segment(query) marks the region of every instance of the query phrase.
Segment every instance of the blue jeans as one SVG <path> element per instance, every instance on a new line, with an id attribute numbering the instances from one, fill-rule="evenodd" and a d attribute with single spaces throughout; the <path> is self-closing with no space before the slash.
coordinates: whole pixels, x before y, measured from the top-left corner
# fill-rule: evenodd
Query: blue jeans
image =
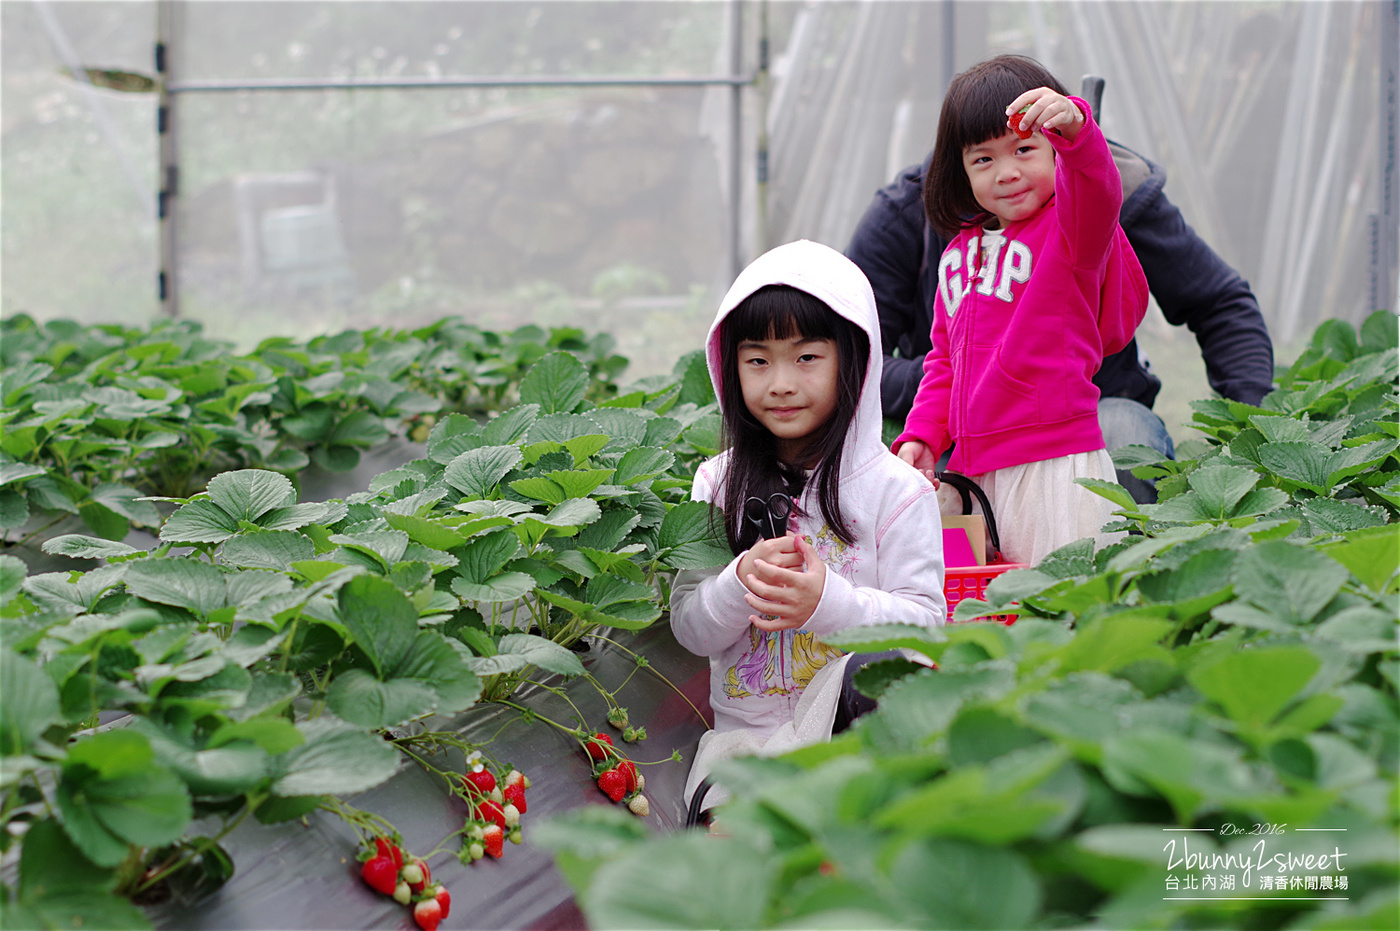
<path id="1" fill-rule="evenodd" d="M 1163 421 L 1150 408 L 1127 398 L 1107 397 L 1099 401 L 1099 418 L 1107 449 L 1110 453 L 1117 448 L 1129 445 L 1145 445 L 1157 450 L 1168 458 L 1174 458 L 1174 446 Z M 1118 481 L 1138 503 L 1156 503 L 1155 482 L 1137 478 L 1127 471 L 1118 470 Z"/>

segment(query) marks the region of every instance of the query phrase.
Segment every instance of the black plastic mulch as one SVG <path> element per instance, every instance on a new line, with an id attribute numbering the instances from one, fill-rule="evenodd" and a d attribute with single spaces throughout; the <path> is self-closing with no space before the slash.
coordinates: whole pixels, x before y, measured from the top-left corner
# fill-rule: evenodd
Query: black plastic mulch
<path id="1" fill-rule="evenodd" d="M 484 704 L 451 719 L 429 719 L 433 730 L 456 730 L 472 742 L 492 741 L 484 751 L 530 775 L 522 845 L 506 844 L 504 856 L 463 866 L 456 858 L 459 842 L 448 837 L 462 825 L 467 807 L 450 794 L 443 779 L 408 761 L 388 783 L 344 801 L 388 819 L 399 829 L 410 852 L 423 857 L 447 839 L 446 848 L 427 859 L 434 877 L 452 893 L 451 912 L 441 929 L 568 929 L 586 926 L 548 852 L 531 844 L 531 825 L 583 805 L 616 805 L 596 788 L 586 756 L 572 737 L 541 721 L 525 723 L 517 710 Z M 234 877 L 215 894 L 195 903 L 169 903 L 148 910 L 158 929 L 328 929 L 414 929 L 409 909 L 371 890 L 359 877 L 355 833 L 333 815 L 317 811 L 305 819 L 269 826 L 246 821 L 223 842 L 235 863 Z M 654 832 L 680 831 L 686 817 L 682 794 L 696 744 L 706 725 L 692 705 L 708 716 L 708 663 L 677 645 L 664 617 L 647 630 L 613 638 L 646 657 L 652 668 L 639 670 L 617 694 L 635 725 L 645 725 L 649 739 L 628 745 L 605 723 L 606 701 L 582 678 L 558 683 L 594 729 L 611 734 L 616 745 L 639 763 L 662 760 L 658 765 L 639 765 L 652 813 L 644 820 Z M 596 644 L 582 657 L 587 671 L 609 688 L 616 688 L 636 664 L 632 657 L 612 645 Z M 542 689 L 526 692 L 520 703 L 562 724 L 573 726 L 574 711 L 563 699 Z M 461 773 L 463 760 L 458 753 L 437 760 L 439 767 Z M 673 748 L 681 753 L 681 762 L 670 761 Z"/>

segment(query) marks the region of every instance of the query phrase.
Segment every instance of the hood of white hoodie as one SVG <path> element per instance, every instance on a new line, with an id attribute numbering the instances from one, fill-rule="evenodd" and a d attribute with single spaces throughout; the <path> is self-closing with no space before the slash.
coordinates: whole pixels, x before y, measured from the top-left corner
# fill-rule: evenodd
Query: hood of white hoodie
<path id="1" fill-rule="evenodd" d="M 768 285 L 788 285 L 818 298 L 839 315 L 859 326 L 868 337 L 869 357 L 855 417 L 842 452 L 842 475 L 847 476 L 886 450 L 882 440 L 882 420 L 879 389 L 882 367 L 881 341 L 873 291 L 864 273 L 849 259 L 831 247 L 801 239 L 769 250 L 743 270 L 725 295 L 706 338 L 706 355 L 709 373 L 718 397 L 723 398 L 720 337 L 720 324 L 735 307 L 754 292 Z"/>

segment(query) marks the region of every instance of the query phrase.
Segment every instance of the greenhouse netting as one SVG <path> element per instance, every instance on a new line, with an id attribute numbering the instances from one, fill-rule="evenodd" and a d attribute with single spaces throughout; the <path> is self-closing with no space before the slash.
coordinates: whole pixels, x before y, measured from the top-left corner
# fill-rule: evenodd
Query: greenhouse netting
<path id="1" fill-rule="evenodd" d="M 1075 89 L 1086 73 L 1106 79 L 1102 120 L 1108 135 L 1165 166 L 1168 193 L 1194 228 L 1252 283 L 1276 342 L 1284 346 L 1324 318 L 1353 320 L 1395 303 L 1395 9 L 1384 2 L 691 2 L 61 2 L 6 0 L 3 10 L 4 314 L 145 323 L 167 313 L 201 321 L 210 333 L 249 345 L 270 334 L 302 335 L 351 327 L 417 324 L 450 313 L 491 327 L 528 321 L 616 331 L 639 376 L 663 369 L 697 342 L 719 292 L 762 247 L 805 236 L 843 249 L 873 191 L 928 152 L 943 88 L 953 73 L 998 50 L 1033 54 Z M 1147 350 L 1169 368 L 1180 349 L 1159 317 L 1145 331 Z"/>

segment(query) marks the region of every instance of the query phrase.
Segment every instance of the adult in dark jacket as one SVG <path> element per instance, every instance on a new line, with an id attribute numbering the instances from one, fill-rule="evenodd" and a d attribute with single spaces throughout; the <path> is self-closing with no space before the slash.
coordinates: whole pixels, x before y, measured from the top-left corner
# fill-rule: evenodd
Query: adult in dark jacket
<path id="1" fill-rule="evenodd" d="M 1272 389 L 1273 349 L 1262 314 L 1247 282 L 1193 231 L 1162 191 L 1167 177 L 1161 167 L 1117 143 L 1109 143 L 1125 187 L 1120 221 L 1146 275 L 1151 293 L 1169 323 L 1188 326 L 1199 342 L 1210 386 L 1224 397 L 1255 405 Z M 846 253 L 868 276 L 877 302 L 884 357 L 881 393 L 884 416 L 902 421 L 908 414 L 922 375 L 923 358 L 930 348 L 932 302 L 937 288 L 937 260 L 948 243 L 931 228 L 923 211 L 922 187 L 925 162 L 903 170 L 893 182 L 879 190 L 859 222 Z M 1133 339 L 1123 351 L 1107 357 L 1093 381 L 1101 389 L 1100 420 L 1108 450 L 1132 444 L 1150 445 L 1170 457 L 1174 450 L 1164 422 L 1150 409 L 1161 387 Z M 1119 481 L 1142 503 L 1156 500 L 1153 486 L 1120 470 Z"/>

